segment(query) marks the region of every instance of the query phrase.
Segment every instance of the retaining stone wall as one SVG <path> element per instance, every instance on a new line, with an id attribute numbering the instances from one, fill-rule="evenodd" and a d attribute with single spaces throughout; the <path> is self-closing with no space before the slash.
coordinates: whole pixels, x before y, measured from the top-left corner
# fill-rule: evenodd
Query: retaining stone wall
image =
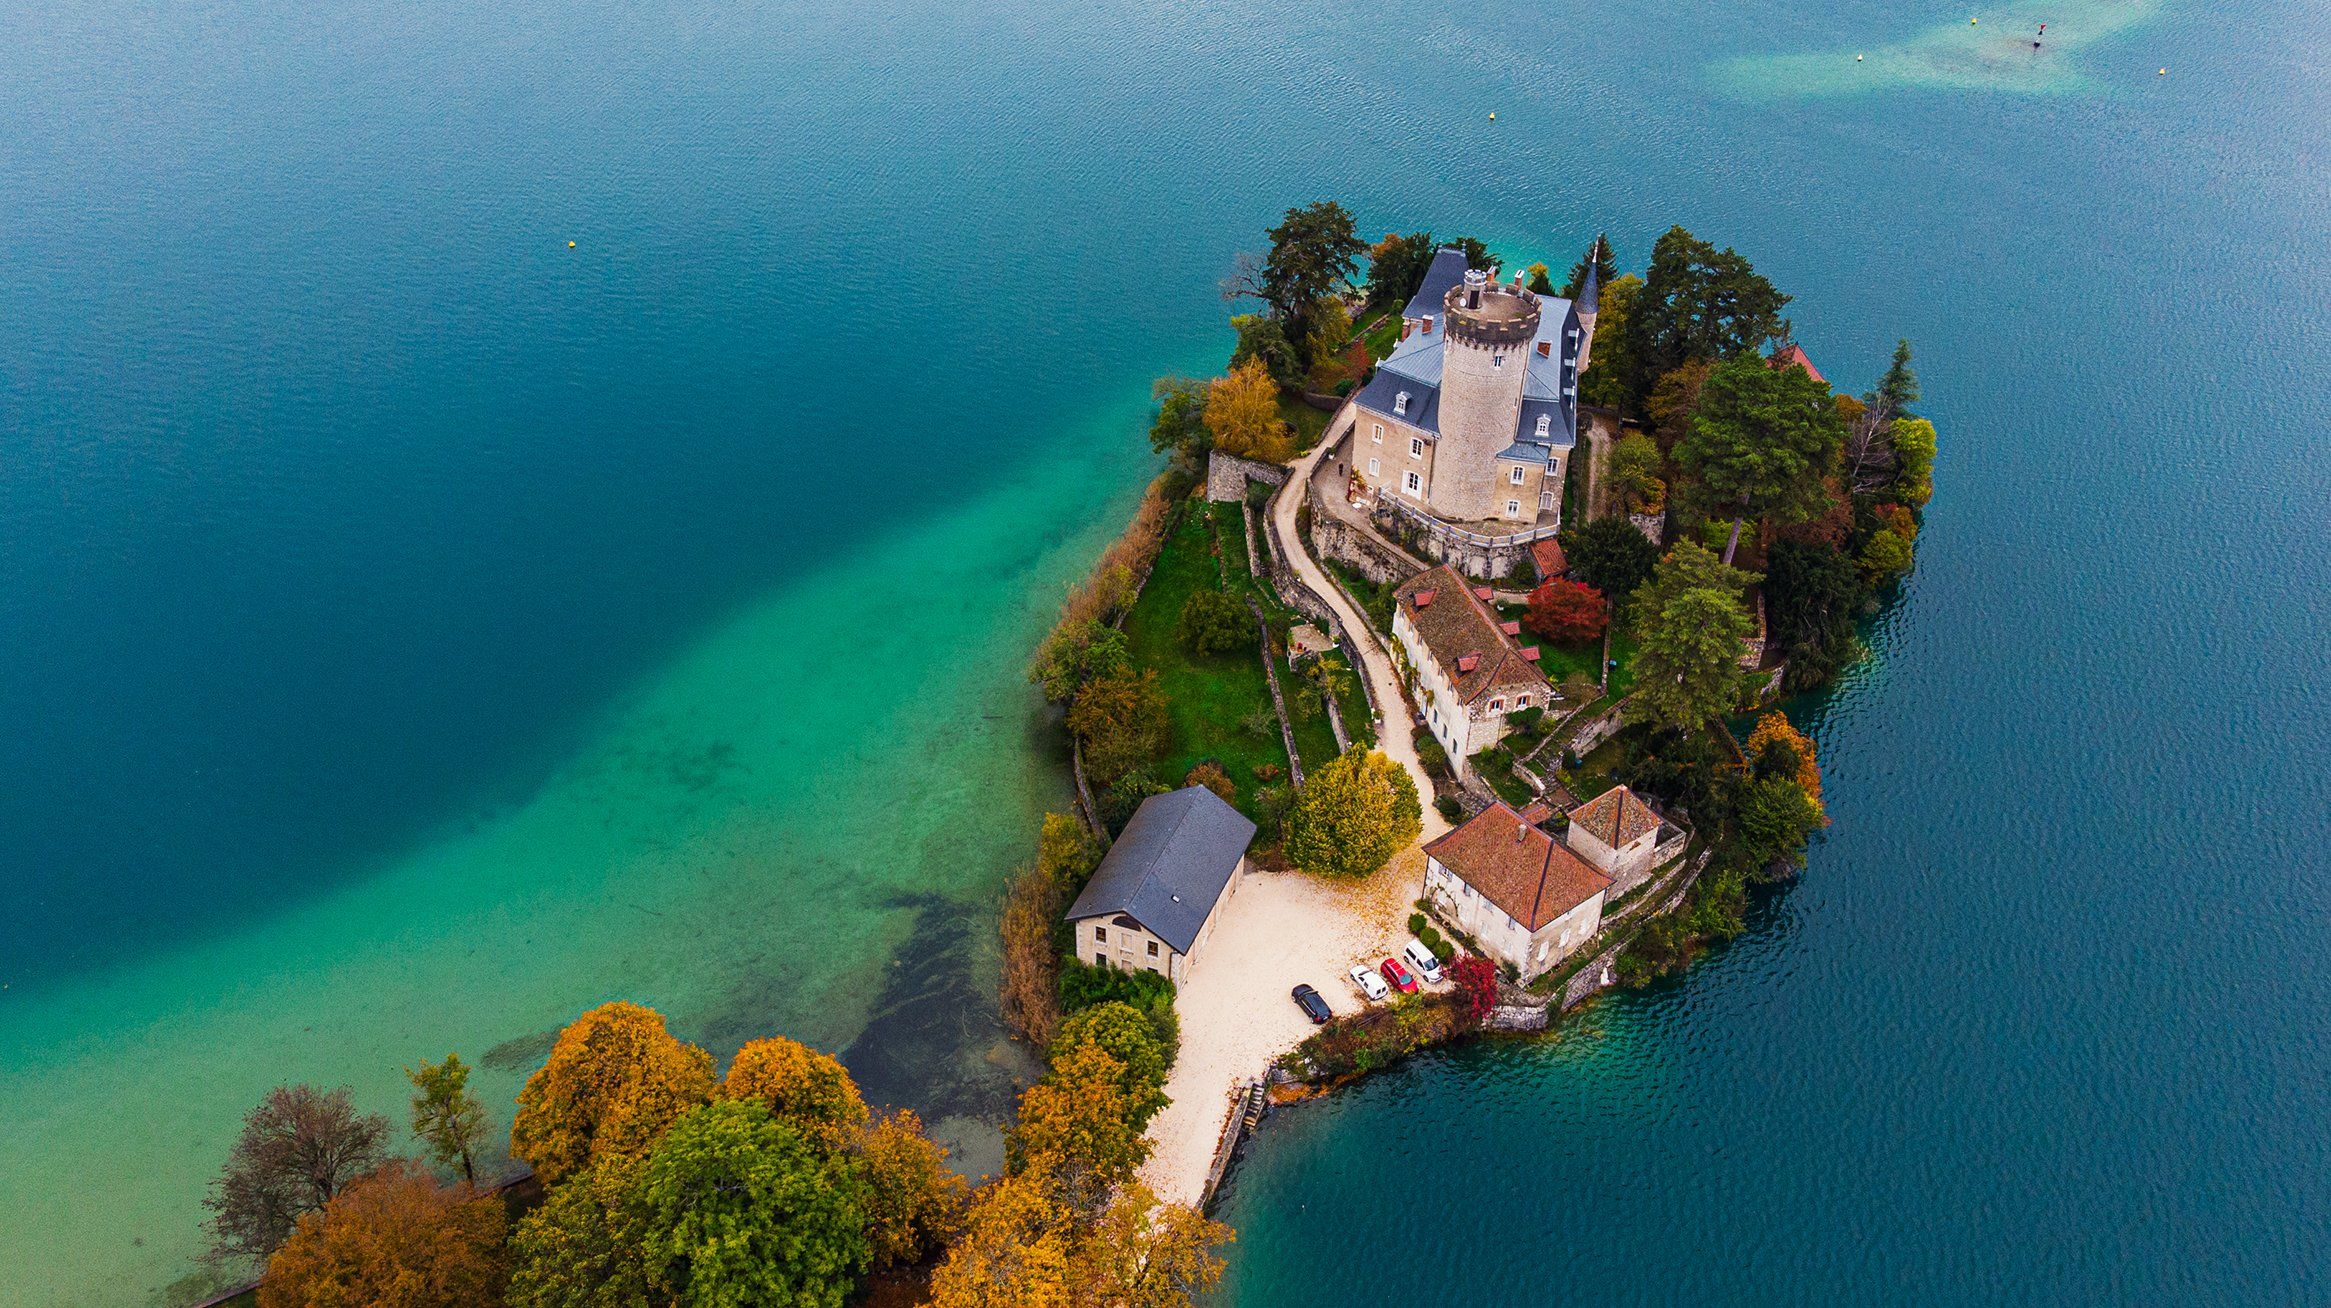
<path id="1" fill-rule="evenodd" d="M 1284 485 L 1290 475 L 1287 467 L 1228 455 L 1218 451 L 1210 451 L 1207 470 L 1205 499 L 1215 502 L 1229 502 L 1244 499 L 1248 482 L 1257 481 L 1274 486 Z"/>

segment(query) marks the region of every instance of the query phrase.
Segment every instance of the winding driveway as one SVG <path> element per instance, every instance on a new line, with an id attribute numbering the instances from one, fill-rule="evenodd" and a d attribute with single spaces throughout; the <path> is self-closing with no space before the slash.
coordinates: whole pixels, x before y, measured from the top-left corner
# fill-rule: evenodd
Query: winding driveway
<path id="1" fill-rule="evenodd" d="M 1348 402 L 1319 443 L 1294 463 L 1290 477 L 1269 502 L 1268 526 L 1281 554 L 1299 578 L 1331 608 L 1359 655 L 1381 718 L 1377 747 L 1409 772 L 1421 798 L 1434 795 L 1433 786 L 1416 753 L 1413 722 L 1396 667 L 1371 624 L 1313 556 L 1297 530 L 1297 511 L 1317 466 L 1353 428 L 1353 411 Z M 1423 807 L 1421 841 L 1430 841 L 1449 829 L 1446 823 L 1428 800 Z"/>

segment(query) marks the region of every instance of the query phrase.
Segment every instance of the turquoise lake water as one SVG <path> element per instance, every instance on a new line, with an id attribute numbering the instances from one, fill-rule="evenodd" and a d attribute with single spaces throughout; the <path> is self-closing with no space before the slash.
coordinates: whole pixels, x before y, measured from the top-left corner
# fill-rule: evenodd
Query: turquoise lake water
<path id="1" fill-rule="evenodd" d="M 842 1049 L 879 1097 L 920 1106 L 979 1159 L 1020 1065 L 989 1013 L 993 893 L 1064 782 L 1019 666 L 1060 590 L 1117 526 L 1152 466 L 1141 434 L 1151 376 L 1213 367 L 1228 344 L 1215 282 L 1288 204 L 1341 197 L 1368 232 L 1427 227 L 1561 266 L 1605 228 L 1631 268 L 1671 221 L 1740 249 L 1793 294 L 1798 338 L 1833 380 L 1858 390 L 1909 335 L 1944 443 L 1919 571 L 1849 683 L 1813 710 L 1836 825 L 1747 936 L 1675 983 L 1604 1003 L 1553 1042 L 1467 1048 L 1272 1120 L 1223 1204 L 1240 1231 L 1226 1302 L 1322 1304 L 1464 1294 L 1486 1301 L 2299 1302 L 2331 1292 L 2325 894 L 2331 321 L 2331 16 L 2299 3 L 2084 0 L 1998 11 L 1924 4 L 1484 3 L 1428 11 L 1265 5 L 415 4 L 384 10 L 263 0 L 142 10 L 51 0 L 0 17 L 0 917 L 0 1304 L 168 1303 L 198 1244 L 199 1198 L 245 1107 L 278 1080 L 350 1083 L 366 1108 L 399 1113 L 401 1066 L 458 1047 L 503 1106 L 557 1024 L 607 997 L 643 999 L 718 1052 L 772 1029 Z"/>

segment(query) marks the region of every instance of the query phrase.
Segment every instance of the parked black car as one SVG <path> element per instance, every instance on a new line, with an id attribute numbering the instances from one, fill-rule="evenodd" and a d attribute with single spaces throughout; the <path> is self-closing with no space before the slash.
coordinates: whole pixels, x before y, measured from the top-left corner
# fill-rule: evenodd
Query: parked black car
<path id="1" fill-rule="evenodd" d="M 1294 1000 L 1315 1025 L 1328 1023 L 1332 1016 L 1332 1012 L 1323 997 L 1312 987 L 1307 984 L 1298 984 L 1291 992 Z"/>

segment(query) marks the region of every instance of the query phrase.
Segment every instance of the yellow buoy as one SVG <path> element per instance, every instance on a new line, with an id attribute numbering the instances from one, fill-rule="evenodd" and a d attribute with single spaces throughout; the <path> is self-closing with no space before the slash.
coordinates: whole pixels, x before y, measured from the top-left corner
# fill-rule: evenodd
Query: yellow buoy
<path id="1" fill-rule="evenodd" d="M 1970 25 L 1979 25 L 1979 18 L 1975 17 L 1970 17 Z"/>
<path id="2" fill-rule="evenodd" d="M 1489 120 L 1494 121 L 1496 117 L 1494 110 L 1488 114 Z"/>
<path id="3" fill-rule="evenodd" d="M 576 248 L 576 242 L 571 240 L 567 244 L 570 249 Z"/>
<path id="4" fill-rule="evenodd" d="M 2167 71 L 2165 67 L 2159 69 L 2157 75 L 2161 75 L 2165 76 Z"/>
<path id="5" fill-rule="evenodd" d="M 1856 57 L 1856 61 L 1860 62 L 1864 60 L 1864 55 L 1857 53 Z"/>

